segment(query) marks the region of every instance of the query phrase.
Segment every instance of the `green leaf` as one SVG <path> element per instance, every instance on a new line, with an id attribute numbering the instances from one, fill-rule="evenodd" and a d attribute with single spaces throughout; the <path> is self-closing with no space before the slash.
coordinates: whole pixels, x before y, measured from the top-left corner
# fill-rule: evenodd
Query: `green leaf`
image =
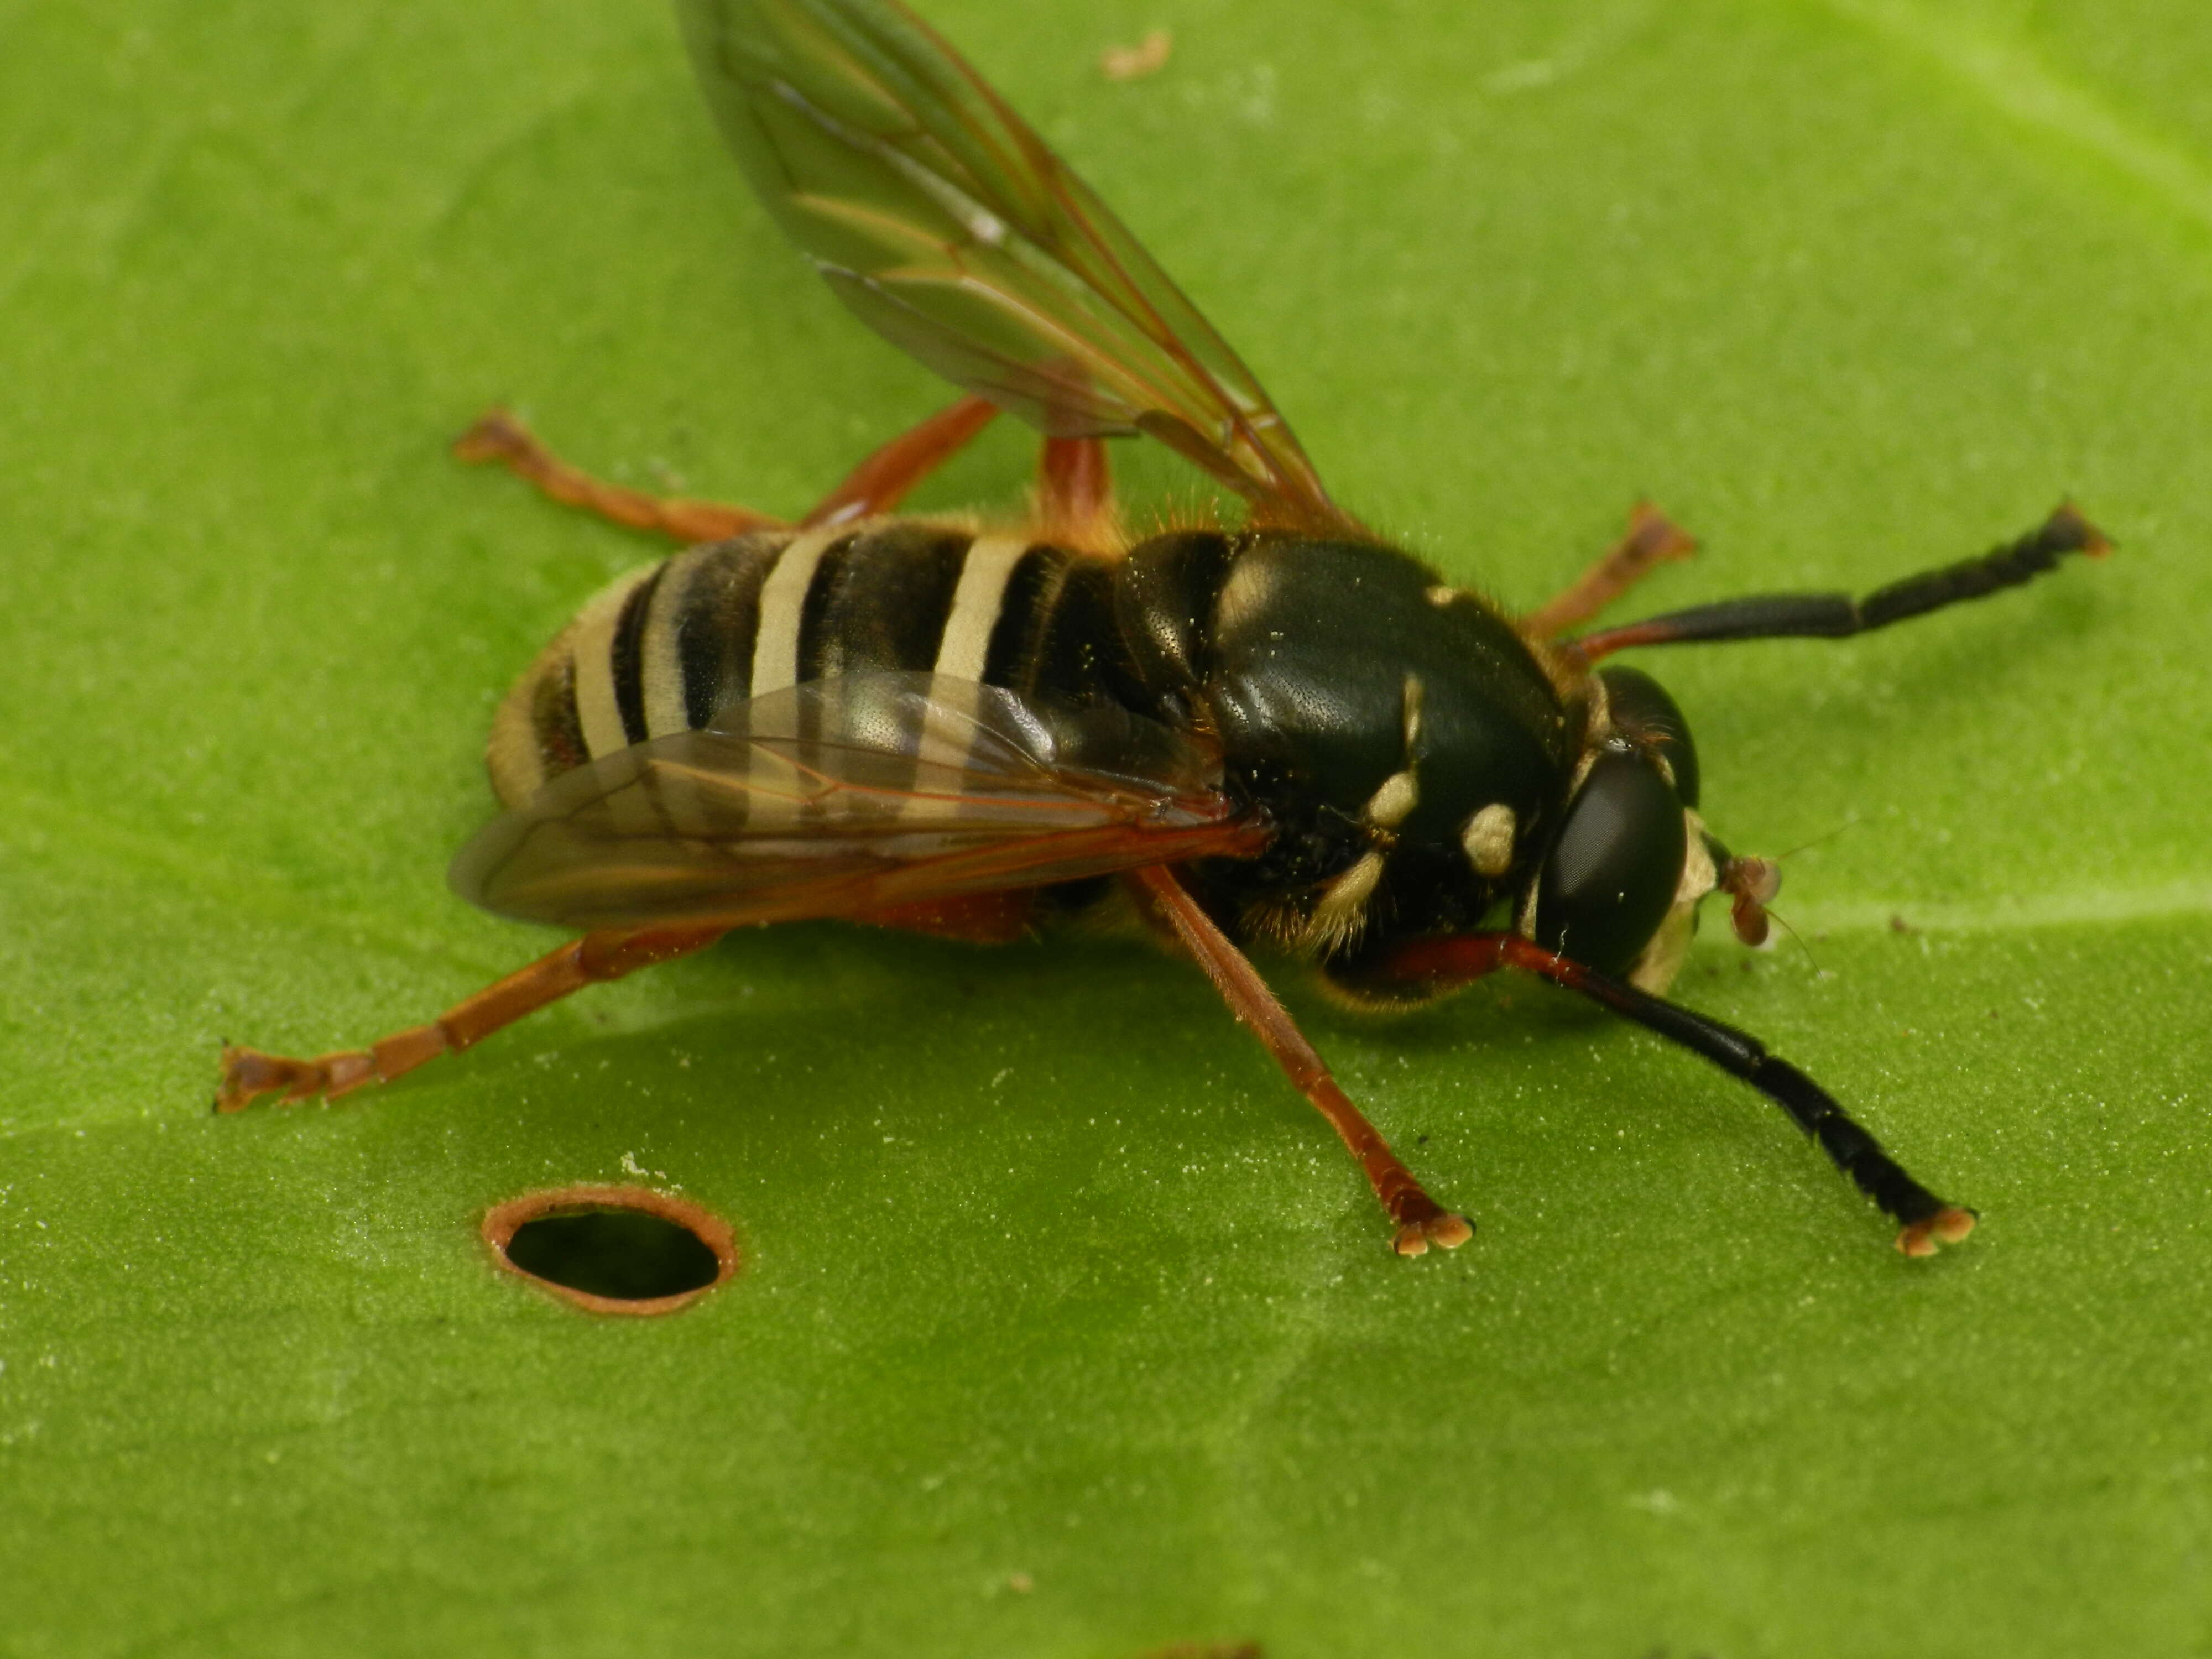
<path id="1" fill-rule="evenodd" d="M 326 1108 L 210 1115 L 219 1038 L 311 1053 L 416 1023 L 548 945 L 446 895 L 443 862 L 490 809 L 476 757 L 495 700 L 592 587 L 655 550 L 449 461 L 442 447 L 485 404 L 511 399 L 577 459 L 626 481 L 795 512 L 943 392 L 848 320 L 741 191 L 657 5 L 16 4 L 0 5 L 0 1653 L 993 1654 L 1124 1659 L 1172 1642 L 1261 1640 L 1268 1655 L 2180 1655 L 2212 1642 L 2212 1459 L 2204 1407 L 2212 867 L 2207 854 L 2212 295 L 2212 21 L 2184 0 L 1770 0 L 932 4 L 939 21 L 1115 204 L 1275 392 L 1340 501 L 1516 605 L 1561 586 L 1649 492 L 1705 543 L 1636 598 L 1654 611 L 1762 588 L 1869 586 L 2017 534 L 2069 495 L 2122 542 L 2118 557 L 1889 634 L 1652 657 L 1698 727 L 1716 831 L 1745 851 L 1796 847 L 1781 907 L 1802 943 L 1749 956 L 1710 928 L 1678 990 L 1820 1077 L 1921 1176 L 1985 1215 L 1966 1247 L 1917 1263 L 1768 1106 L 1709 1069 L 1520 981 L 1388 1025 L 1291 999 L 1350 1090 L 1480 1234 L 1455 1255 L 1400 1262 L 1356 1171 L 1190 967 L 1137 943 L 1069 939 L 994 952 L 830 927 L 776 929 L 579 998 L 398 1085 Z M 495 1271 L 474 1229 L 494 1201 L 640 1170 L 735 1224 L 745 1272 L 680 1316 L 594 1319 Z M 1030 446 L 1000 428 L 932 487 L 927 504 L 1018 501 Z M 1140 516 L 1193 498 L 1172 457 L 1116 454 Z M 1109 83 L 1095 55 L 1163 22 L 1176 44 L 1158 76 Z"/>

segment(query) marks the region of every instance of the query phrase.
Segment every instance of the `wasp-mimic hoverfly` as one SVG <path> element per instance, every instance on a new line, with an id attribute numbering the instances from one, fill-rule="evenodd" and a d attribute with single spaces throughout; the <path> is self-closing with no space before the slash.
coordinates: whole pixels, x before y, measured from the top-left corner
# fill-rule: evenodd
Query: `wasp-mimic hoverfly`
<path id="1" fill-rule="evenodd" d="M 1335 502 L 1258 380 L 1108 209 L 975 72 L 898 0 L 679 0 L 690 53 L 720 130 L 762 201 L 849 309 L 966 394 L 872 456 L 797 523 L 738 507 L 649 497 L 586 477 L 496 410 L 460 441 L 464 459 L 501 460 L 555 496 L 689 544 L 593 598 L 519 681 L 496 717 L 487 759 L 504 813 L 458 855 L 452 884 L 487 909 L 578 930 L 583 936 L 422 1025 L 360 1049 L 299 1060 L 228 1048 L 218 1106 L 345 1093 L 458 1048 L 580 987 L 697 950 L 747 924 L 834 917 L 988 942 L 1016 939 L 1056 915 L 1120 898 L 1186 948 L 1351 1150 L 1391 1218 L 1400 1254 L 1463 1243 L 1471 1224 L 1435 1202 L 1347 1097 L 1243 951 L 1264 942 L 1304 957 L 1346 999 L 1407 1007 L 1509 965 L 1568 988 L 1690 1049 L 1770 1097 L 1899 1225 L 1899 1249 L 1918 1256 L 1966 1237 L 1975 1218 L 1918 1184 L 1816 1084 L 1744 1033 L 1664 999 L 1707 893 L 1727 893 L 1738 936 L 1759 943 L 1778 877 L 1771 860 L 1733 856 L 1704 826 L 1697 752 L 1680 708 L 1650 676 L 1600 660 L 1632 646 L 1862 632 L 2027 580 L 2106 541 L 2069 506 L 2016 542 L 1872 593 L 1754 596 L 1570 636 L 1653 564 L 1690 544 L 1661 514 L 1640 506 L 1623 541 L 1550 605 L 1516 617 L 1377 537 Z M 893 515 L 908 490 L 1003 410 L 1044 434 L 1031 510 L 1018 519 Z M 1127 534 L 1113 501 L 1103 441 L 1141 434 L 1164 443 L 1245 503 L 1245 520 Z"/>

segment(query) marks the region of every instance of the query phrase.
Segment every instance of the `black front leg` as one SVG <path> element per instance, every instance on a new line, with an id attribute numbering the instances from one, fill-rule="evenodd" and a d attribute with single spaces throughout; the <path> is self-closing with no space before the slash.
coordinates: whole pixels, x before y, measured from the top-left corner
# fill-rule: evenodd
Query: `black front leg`
<path id="1" fill-rule="evenodd" d="M 1717 1020 L 1643 991 L 1512 934 L 1491 933 L 1415 940 L 1396 949 L 1380 968 L 1383 979 L 1436 990 L 1480 976 L 1500 966 L 1515 966 L 1579 993 L 1705 1058 L 1759 1091 L 1783 1109 L 1856 1187 L 1901 1224 L 1896 1246 L 1907 1255 L 1924 1256 L 1966 1237 L 1975 1225 L 1975 1212 L 1938 1198 L 1916 1181 L 1828 1093 L 1794 1066 L 1770 1054 L 1757 1038 Z"/>
<path id="2" fill-rule="evenodd" d="M 2039 528 L 1984 556 L 1905 578 L 1856 600 L 1847 593 L 1782 594 L 1754 596 L 1684 610 L 1584 635 L 1571 643 L 1589 662 L 1628 647 L 1783 637 L 1847 637 L 2029 581 L 2051 570 L 2063 556 L 2076 552 L 2099 558 L 2110 552 L 2112 544 L 2069 503 L 2057 509 Z"/>

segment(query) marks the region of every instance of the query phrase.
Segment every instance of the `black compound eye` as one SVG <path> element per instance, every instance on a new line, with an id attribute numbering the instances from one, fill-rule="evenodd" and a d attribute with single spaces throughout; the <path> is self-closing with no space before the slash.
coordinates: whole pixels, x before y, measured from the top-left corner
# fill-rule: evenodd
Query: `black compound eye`
<path id="1" fill-rule="evenodd" d="M 1600 670 L 1614 726 L 1664 756 L 1674 775 L 1676 795 L 1682 805 L 1695 809 L 1699 800 L 1700 777 L 1696 749 L 1683 714 L 1670 696 L 1650 677 L 1632 667 L 1618 666 Z"/>
<path id="2" fill-rule="evenodd" d="M 1688 850 L 1682 800 L 1646 755 L 1625 750 L 1605 752 L 1596 759 L 1568 809 L 1561 832 L 1540 872 L 1535 921 L 1536 942 L 1608 974 L 1625 972 L 1648 944 L 1671 906 Z"/>

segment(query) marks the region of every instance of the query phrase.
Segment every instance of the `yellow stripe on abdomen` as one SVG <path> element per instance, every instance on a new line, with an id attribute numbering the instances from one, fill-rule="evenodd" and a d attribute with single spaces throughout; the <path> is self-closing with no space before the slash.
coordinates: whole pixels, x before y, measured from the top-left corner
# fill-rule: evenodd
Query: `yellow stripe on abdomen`
<path id="1" fill-rule="evenodd" d="M 993 633 L 1001 612 L 1006 588 L 1015 567 L 1033 544 L 1027 537 L 987 535 L 977 537 L 967 551 L 934 665 L 936 674 L 971 680 L 981 680 Z"/>
<path id="2" fill-rule="evenodd" d="M 619 750 L 629 744 L 613 683 L 612 663 L 613 636 L 629 598 L 639 584 L 653 574 L 656 566 L 627 574 L 595 594 L 577 616 L 572 635 L 576 711 L 587 748 L 594 757 Z"/>
<path id="3" fill-rule="evenodd" d="M 835 544 L 855 533 L 848 526 L 808 532 L 792 541 L 782 551 L 760 592 L 758 626 L 754 647 L 750 696 L 757 697 L 797 684 L 800 628 L 807 594 L 823 554 Z"/>

